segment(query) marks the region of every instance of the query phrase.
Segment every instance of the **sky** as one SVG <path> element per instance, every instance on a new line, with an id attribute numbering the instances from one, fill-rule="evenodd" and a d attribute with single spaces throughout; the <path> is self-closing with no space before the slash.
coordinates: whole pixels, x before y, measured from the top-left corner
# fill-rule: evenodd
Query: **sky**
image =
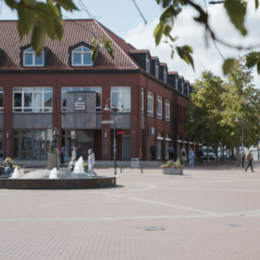
<path id="1" fill-rule="evenodd" d="M 158 56 L 160 61 L 167 63 L 169 71 L 178 71 L 179 75 L 183 75 L 185 79 L 193 83 L 195 79 L 199 77 L 202 71 L 206 70 L 210 70 L 215 74 L 225 79 L 222 70 L 223 59 L 218 52 L 210 38 L 209 41 L 209 46 L 206 48 L 205 37 L 205 30 L 203 26 L 194 22 L 193 18 L 198 15 L 191 7 L 185 7 L 176 20 L 171 35 L 179 37 L 176 44 L 180 46 L 185 45 L 189 45 L 193 47 L 194 51 L 195 71 L 175 54 L 174 59 L 171 59 L 171 50 L 169 46 L 162 42 L 157 48 L 153 37 L 153 32 L 158 22 L 162 10 L 155 0 L 135 0 L 147 22 L 146 26 L 132 0 L 91 0 L 75 0 L 74 2 L 80 11 L 68 12 L 62 12 L 64 19 L 87 19 L 89 16 L 80 3 L 82 2 L 87 8 L 91 15 L 101 23 L 127 42 L 130 43 L 138 49 L 149 49 L 152 56 Z M 211 5 L 207 7 L 210 17 L 210 24 L 218 37 L 232 44 L 238 45 L 249 46 L 258 44 L 260 39 L 260 18 L 259 14 L 260 10 L 255 11 L 254 5 L 254 1 L 249 1 L 245 26 L 248 31 L 246 39 L 240 34 L 230 22 L 225 10 L 222 5 Z M 218 48 L 225 58 L 235 58 L 248 52 L 249 51 L 240 51 L 218 44 Z M 16 20 L 18 15 L 3 3 L 0 15 L 0 20 Z M 256 69 L 253 69 L 254 82 L 256 87 L 260 88 L 260 76 L 256 73 Z M 253 50 L 260 51 L 260 48 Z M 202 5 L 205 2 L 201 1 Z"/>

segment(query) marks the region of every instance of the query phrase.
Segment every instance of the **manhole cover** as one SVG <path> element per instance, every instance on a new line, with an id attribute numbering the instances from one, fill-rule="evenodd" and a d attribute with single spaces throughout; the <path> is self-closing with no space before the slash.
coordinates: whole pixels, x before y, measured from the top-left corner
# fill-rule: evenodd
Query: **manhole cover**
<path id="1" fill-rule="evenodd" d="M 231 224 L 224 224 L 227 226 L 234 227 L 238 227 L 243 225 Z"/>
<path id="2" fill-rule="evenodd" d="M 137 230 L 146 231 L 158 231 L 165 230 L 165 228 L 159 227 L 137 227 Z"/>

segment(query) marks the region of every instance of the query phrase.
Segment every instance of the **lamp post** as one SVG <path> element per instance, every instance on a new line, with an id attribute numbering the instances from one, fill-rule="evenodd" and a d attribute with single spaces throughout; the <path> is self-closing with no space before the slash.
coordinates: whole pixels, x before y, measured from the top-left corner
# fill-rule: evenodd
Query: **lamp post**
<path id="1" fill-rule="evenodd" d="M 244 120 L 242 115 L 242 168 L 244 168 Z M 235 122 L 239 122 L 239 118 L 237 117 L 235 121 Z"/>
<path id="2" fill-rule="evenodd" d="M 105 109 L 104 107 L 104 111 L 110 111 L 108 104 L 108 101 L 111 100 L 112 104 L 111 111 L 113 112 L 114 118 L 114 131 L 113 135 L 114 139 L 113 144 L 113 149 L 114 165 L 114 172 L 115 176 L 117 174 L 116 167 L 116 113 L 118 109 L 116 106 L 118 100 L 120 100 L 122 103 L 121 107 L 123 110 L 123 103 L 121 99 L 117 99 L 114 105 L 114 100 L 110 98 L 108 100 L 107 98 Z"/>

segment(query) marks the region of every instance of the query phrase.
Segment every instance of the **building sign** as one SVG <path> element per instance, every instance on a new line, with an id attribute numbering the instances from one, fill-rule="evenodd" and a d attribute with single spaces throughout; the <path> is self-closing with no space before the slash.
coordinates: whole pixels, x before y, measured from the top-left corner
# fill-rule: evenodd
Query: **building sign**
<path id="1" fill-rule="evenodd" d="M 139 166 L 139 158 L 131 158 L 131 167 L 134 168 L 138 168 Z"/>
<path id="2" fill-rule="evenodd" d="M 129 130 L 123 130 L 121 131 L 117 131 L 117 134 L 120 135 L 130 135 L 131 133 L 131 131 Z"/>
<path id="3" fill-rule="evenodd" d="M 79 96 L 78 101 L 75 102 L 75 110 L 85 110 L 85 102 L 82 102 L 82 98 L 80 97 Z"/>

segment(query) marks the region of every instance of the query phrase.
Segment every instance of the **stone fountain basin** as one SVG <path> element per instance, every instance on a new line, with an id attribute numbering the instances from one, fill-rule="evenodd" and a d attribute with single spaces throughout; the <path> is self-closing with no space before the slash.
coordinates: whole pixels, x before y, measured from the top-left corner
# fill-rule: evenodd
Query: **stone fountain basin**
<path id="1" fill-rule="evenodd" d="M 18 178 L 10 179 L 0 179 L 0 189 L 88 189 L 101 188 L 116 187 L 116 177 L 110 177 L 100 176 L 92 178 L 88 178 L 88 177 L 85 173 L 78 174 L 74 174 L 70 171 L 62 170 L 57 170 L 58 179 L 49 179 L 50 170 L 39 170 L 37 171 L 33 171 Z"/>

